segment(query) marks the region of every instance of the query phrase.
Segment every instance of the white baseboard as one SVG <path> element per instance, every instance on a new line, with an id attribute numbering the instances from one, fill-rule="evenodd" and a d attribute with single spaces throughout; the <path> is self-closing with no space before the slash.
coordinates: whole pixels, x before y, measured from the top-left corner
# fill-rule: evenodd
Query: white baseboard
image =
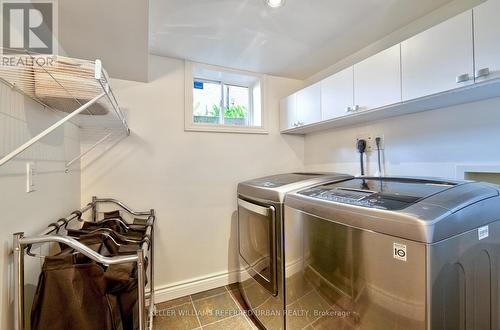
<path id="1" fill-rule="evenodd" d="M 185 281 L 176 282 L 165 286 L 156 287 L 155 292 L 155 303 L 159 303 L 197 293 L 223 286 L 237 282 L 238 271 L 233 271 L 229 272 L 223 272 L 214 274 L 204 277 L 197 278 Z"/>
<path id="2" fill-rule="evenodd" d="M 286 277 L 289 277 L 303 270 L 304 264 L 303 266 L 304 260 L 304 258 L 300 258 L 289 262 L 285 265 L 285 269 Z"/>

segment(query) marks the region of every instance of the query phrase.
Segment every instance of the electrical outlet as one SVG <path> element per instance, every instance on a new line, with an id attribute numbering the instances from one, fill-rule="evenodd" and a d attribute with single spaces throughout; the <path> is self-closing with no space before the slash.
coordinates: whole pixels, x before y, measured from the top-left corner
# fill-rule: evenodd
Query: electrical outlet
<path id="1" fill-rule="evenodd" d="M 372 135 L 370 134 L 358 134 L 356 138 L 356 145 L 359 140 L 365 140 L 366 142 L 366 151 L 364 152 L 368 153 L 372 151 L 373 150 L 374 140 Z"/>
<path id="2" fill-rule="evenodd" d="M 26 193 L 30 193 L 35 191 L 35 184 L 34 177 L 36 173 L 36 167 L 35 163 L 31 162 L 27 162 L 29 163 L 26 163 Z"/>

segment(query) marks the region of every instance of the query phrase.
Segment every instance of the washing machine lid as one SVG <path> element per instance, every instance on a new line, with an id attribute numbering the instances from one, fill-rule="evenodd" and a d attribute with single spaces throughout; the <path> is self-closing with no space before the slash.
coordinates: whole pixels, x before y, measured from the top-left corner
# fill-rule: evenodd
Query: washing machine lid
<path id="1" fill-rule="evenodd" d="M 278 202 L 283 202 L 287 192 L 307 187 L 313 185 L 329 182 L 336 182 L 353 178 L 351 175 L 328 172 L 294 172 L 263 177 L 243 182 L 238 184 L 238 194 L 248 198 L 253 198 L 265 201 Z"/>
<path id="2" fill-rule="evenodd" d="M 286 205 L 318 217 L 360 228 L 427 243 L 432 243 L 473 229 L 500 219 L 500 204 L 498 186 L 474 182 L 417 178 L 379 178 L 361 177 L 337 183 L 323 184 L 290 193 L 287 198 Z"/>
<path id="3" fill-rule="evenodd" d="M 454 187 L 461 183 L 449 181 L 442 181 L 423 179 L 397 178 L 357 178 L 346 181 L 324 184 L 298 192 L 298 194 L 324 200 L 340 203 L 387 210 L 401 210 L 410 206 L 426 198 Z"/>

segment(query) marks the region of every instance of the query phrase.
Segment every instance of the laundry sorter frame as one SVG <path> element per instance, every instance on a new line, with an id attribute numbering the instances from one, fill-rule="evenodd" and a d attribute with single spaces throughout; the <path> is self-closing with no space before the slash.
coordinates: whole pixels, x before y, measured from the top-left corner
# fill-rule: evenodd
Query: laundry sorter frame
<path id="1" fill-rule="evenodd" d="M 139 326 L 139 330 L 153 329 L 153 318 L 155 311 L 154 297 L 155 293 L 154 286 L 154 223 L 156 219 L 155 210 L 143 211 L 134 211 L 123 203 L 115 199 L 93 197 L 92 202 L 81 209 L 73 212 L 68 217 L 59 219 L 57 222 L 50 224 L 46 230 L 36 236 L 25 237 L 23 232 L 15 233 L 13 237 L 14 272 L 14 330 L 25 330 L 24 277 L 24 256 L 27 247 L 36 244 L 51 243 L 55 242 L 65 244 L 93 260 L 106 266 L 133 262 L 137 264 Z M 145 236 L 149 236 L 149 240 L 145 240 L 135 255 L 118 256 L 108 257 L 101 255 L 75 239 L 58 233 L 59 229 L 66 226 L 73 220 L 83 221 L 81 216 L 90 210 L 93 223 L 98 220 L 98 207 L 102 204 L 113 204 L 119 207 L 131 216 L 147 217 L 147 228 Z M 149 306 L 146 310 L 146 257 L 148 261 L 149 277 Z"/>

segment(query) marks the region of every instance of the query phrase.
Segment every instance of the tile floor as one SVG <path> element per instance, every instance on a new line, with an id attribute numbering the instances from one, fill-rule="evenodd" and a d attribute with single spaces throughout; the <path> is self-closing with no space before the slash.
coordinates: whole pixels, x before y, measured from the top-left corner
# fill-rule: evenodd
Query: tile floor
<path id="1" fill-rule="evenodd" d="M 259 329 L 243 311 L 247 308 L 236 285 L 231 285 L 157 304 L 157 314 L 154 320 L 154 329 L 170 330 L 214 329 L 245 330 Z M 316 285 L 322 286 L 320 291 L 304 276 L 298 274 L 288 279 L 288 288 L 289 302 L 287 306 L 287 321 L 289 329 L 302 330 L 355 329 L 358 322 L 356 313 L 345 311 L 333 303 L 327 296 L 319 292 L 329 293 L 329 289 L 316 280 Z M 261 313 L 261 321 L 269 329 L 281 329 L 280 319 L 270 312 L 279 313 L 279 306 L 275 300 L 257 283 L 252 283 L 247 287 L 248 291 L 252 295 L 251 300 L 258 303 L 254 311 Z M 366 315 L 367 320 L 373 324 L 378 324 L 376 315 Z M 375 327 L 380 330 L 385 327 Z"/>
<path id="2" fill-rule="evenodd" d="M 258 329 L 244 313 L 244 303 L 238 290 L 235 285 L 230 285 L 203 292 L 162 303 L 156 305 L 157 314 L 154 320 L 154 329 L 163 330 L 171 330 L 214 329 L 247 330 Z"/>

